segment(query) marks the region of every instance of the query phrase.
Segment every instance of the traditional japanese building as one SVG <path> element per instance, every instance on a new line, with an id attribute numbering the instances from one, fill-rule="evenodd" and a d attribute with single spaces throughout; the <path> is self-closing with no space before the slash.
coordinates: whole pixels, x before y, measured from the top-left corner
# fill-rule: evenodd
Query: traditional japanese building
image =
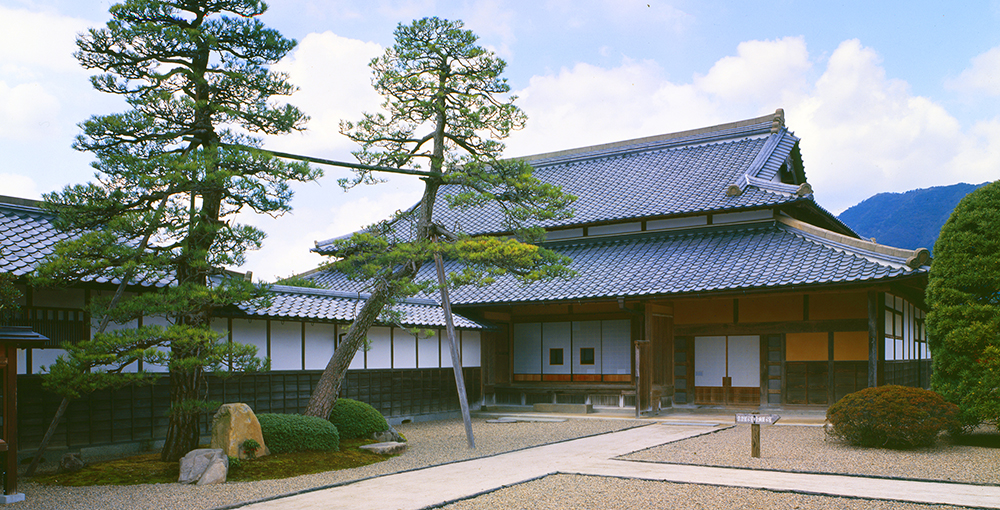
<path id="1" fill-rule="evenodd" d="M 882 384 L 928 385 L 930 365 L 923 322 L 926 309 L 923 298 L 930 261 L 926 250 L 902 250 L 865 240 L 816 203 L 804 169 L 798 138 L 785 126 L 782 110 L 776 114 L 708 128 L 527 157 L 540 180 L 558 185 L 577 198 L 573 218 L 543 223 L 549 236 L 546 246 L 571 257 L 575 278 L 524 285 L 506 277 L 485 288 L 466 287 L 452 292 L 453 307 L 464 315 L 494 325 L 482 338 L 482 390 L 484 404 L 587 403 L 598 405 L 633 405 L 637 372 L 651 375 L 639 389 L 640 407 L 650 410 L 658 405 L 725 404 L 757 406 L 826 405 L 855 390 Z M 461 213 L 451 210 L 439 197 L 434 222 L 475 235 L 509 235 L 498 216 L 487 208 Z M 304 275 L 326 288 L 348 290 L 357 285 L 331 269 Z M 332 240 L 316 243 L 320 253 L 330 251 Z"/>

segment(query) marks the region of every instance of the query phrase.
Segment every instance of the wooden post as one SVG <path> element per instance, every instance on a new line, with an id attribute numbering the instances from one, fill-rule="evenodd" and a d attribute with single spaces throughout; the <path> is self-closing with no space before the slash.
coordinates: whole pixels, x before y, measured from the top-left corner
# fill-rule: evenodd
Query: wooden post
<path id="1" fill-rule="evenodd" d="M 462 413 L 469 448 L 474 449 L 475 445 L 464 378 L 463 367 L 456 338 L 448 290 L 443 265 L 443 260 L 440 252 L 435 252 L 434 257 L 440 290 L 442 305 L 446 321 L 446 328 L 449 340 L 451 357 L 460 406 Z"/>
<path id="2" fill-rule="evenodd" d="M 7 450 L 3 452 L 4 464 L 4 472 L 3 495 L 12 496 L 17 493 L 17 410 L 16 400 L 17 362 L 16 343 L 4 344 L 3 377 L 2 395 L 3 401 L 3 439 L 6 443 Z"/>
<path id="3" fill-rule="evenodd" d="M 755 423 L 751 425 L 751 456 L 755 458 L 760 458 L 761 443 L 760 434 L 760 424 Z"/>

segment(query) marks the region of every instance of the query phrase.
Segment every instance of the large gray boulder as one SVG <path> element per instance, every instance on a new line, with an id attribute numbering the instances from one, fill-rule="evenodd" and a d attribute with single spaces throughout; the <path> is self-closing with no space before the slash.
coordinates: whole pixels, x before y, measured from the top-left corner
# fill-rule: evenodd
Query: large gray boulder
<path id="1" fill-rule="evenodd" d="M 263 439 L 260 423 L 250 407 L 244 403 L 223 404 L 213 418 L 211 448 L 222 449 L 227 456 L 242 459 L 250 458 L 242 447 L 244 442 L 248 439 L 254 439 L 260 446 L 253 456 L 258 457 L 268 455 L 269 451 Z"/>
<path id="2" fill-rule="evenodd" d="M 406 442 L 406 438 L 399 434 L 390 424 L 388 430 L 373 433 L 370 437 L 372 439 L 379 442 Z"/>
<path id="3" fill-rule="evenodd" d="M 60 460 L 60 472 L 78 472 L 86 466 L 79 453 L 65 453 Z"/>
<path id="4" fill-rule="evenodd" d="M 225 483 L 228 472 L 229 460 L 227 455 L 220 449 L 209 449 L 194 449 L 180 459 L 180 466 L 179 483 L 203 485 L 219 483 Z"/>

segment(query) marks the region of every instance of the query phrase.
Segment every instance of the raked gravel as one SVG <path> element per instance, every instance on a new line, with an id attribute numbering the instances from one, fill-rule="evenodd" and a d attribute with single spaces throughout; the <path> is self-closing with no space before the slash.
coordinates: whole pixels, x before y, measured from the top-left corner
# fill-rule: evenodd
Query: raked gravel
<path id="1" fill-rule="evenodd" d="M 232 482 L 220 485 L 200 486 L 168 484 L 117 486 L 67 487 L 41 485 L 20 480 L 18 490 L 26 495 L 26 500 L 10 506 L 14 510 L 78 509 L 83 510 L 200 510 L 220 508 L 329 485 L 472 458 L 497 454 L 550 443 L 650 424 L 646 421 L 614 419 L 572 419 L 561 422 L 547 422 L 487 423 L 485 418 L 474 418 L 473 423 L 476 450 L 467 449 L 464 425 L 460 419 L 404 424 L 396 428 L 409 439 L 408 451 L 402 455 L 374 464 L 354 469 L 334 471 L 279 480 L 267 480 L 255 482 Z"/>
<path id="2" fill-rule="evenodd" d="M 784 426 L 761 426 L 761 458 L 750 457 L 751 425 L 739 425 L 731 428 L 630 454 L 619 458 L 630 460 L 801 472 L 832 473 L 996 485 L 1000 485 L 1000 449 L 954 445 L 943 437 L 935 446 L 908 450 L 893 450 L 855 447 L 828 437 L 822 427 Z"/>
<path id="3" fill-rule="evenodd" d="M 750 489 L 588 476 L 559 474 L 517 485 L 442 507 L 448 510 L 510 510 L 514 509 L 547 510 L 565 509 L 584 510 L 693 509 L 812 509 L 837 510 L 950 510 L 958 507 L 811 495 Z"/>

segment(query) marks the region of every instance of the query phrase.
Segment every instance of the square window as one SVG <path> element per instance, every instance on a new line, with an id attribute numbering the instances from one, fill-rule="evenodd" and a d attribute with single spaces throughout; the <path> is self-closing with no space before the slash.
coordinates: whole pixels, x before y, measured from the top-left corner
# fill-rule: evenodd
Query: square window
<path id="1" fill-rule="evenodd" d="M 564 361 L 563 360 L 563 348 L 550 348 L 550 360 L 549 365 L 563 365 Z"/>
<path id="2" fill-rule="evenodd" d="M 595 365 L 595 348 L 580 348 L 580 365 Z"/>

